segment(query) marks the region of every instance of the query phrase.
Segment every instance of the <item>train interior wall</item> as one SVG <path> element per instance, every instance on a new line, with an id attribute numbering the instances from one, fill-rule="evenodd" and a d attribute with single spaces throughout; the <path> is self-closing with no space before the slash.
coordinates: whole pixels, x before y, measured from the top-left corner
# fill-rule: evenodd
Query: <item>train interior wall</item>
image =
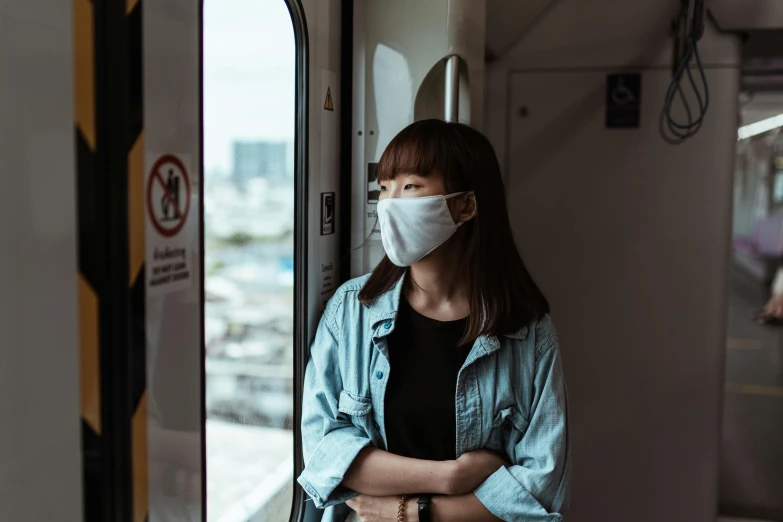
<path id="1" fill-rule="evenodd" d="M 678 4 L 672 1 L 638 4 L 598 1 L 586 3 L 566 0 L 543 7 L 519 40 L 487 65 L 487 129 L 503 162 L 513 228 L 527 264 L 550 299 L 563 348 L 570 395 L 575 461 L 572 521 L 619 520 L 632 513 L 637 521 L 686 520 L 715 520 L 718 503 L 717 480 L 721 422 L 732 180 L 737 127 L 740 39 L 709 26 L 699 48 L 708 79 L 711 100 L 708 116 L 700 132 L 685 144 L 670 146 L 659 135 L 659 117 L 671 74 L 672 46 L 667 29 Z M 641 74 L 640 121 L 637 129 L 606 129 L 607 75 L 618 73 Z M 496 3 L 497 15 L 488 10 L 488 23 L 503 17 L 503 7 Z"/>

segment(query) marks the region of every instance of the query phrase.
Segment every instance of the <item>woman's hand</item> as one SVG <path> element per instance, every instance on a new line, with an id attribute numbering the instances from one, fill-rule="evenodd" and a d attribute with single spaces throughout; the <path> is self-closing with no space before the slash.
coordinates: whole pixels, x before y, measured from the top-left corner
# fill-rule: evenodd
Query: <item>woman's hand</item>
<path id="1" fill-rule="evenodd" d="M 359 495 L 345 502 L 349 507 L 355 511 L 358 517 L 361 522 L 396 522 L 400 503 L 400 496 L 396 496 L 374 497 L 366 495 Z M 409 498 L 405 504 L 405 521 L 417 520 L 418 516 L 415 499 Z"/>
<path id="2" fill-rule="evenodd" d="M 491 475 L 502 467 L 507 466 L 508 462 L 496 453 L 483 449 L 465 453 L 456 460 L 449 480 L 446 485 L 448 495 L 464 495 L 472 492 Z"/>
<path id="3" fill-rule="evenodd" d="M 769 301 L 765 307 L 763 318 L 761 322 L 772 320 L 778 320 L 783 319 L 783 294 L 776 294 L 771 297 Z"/>

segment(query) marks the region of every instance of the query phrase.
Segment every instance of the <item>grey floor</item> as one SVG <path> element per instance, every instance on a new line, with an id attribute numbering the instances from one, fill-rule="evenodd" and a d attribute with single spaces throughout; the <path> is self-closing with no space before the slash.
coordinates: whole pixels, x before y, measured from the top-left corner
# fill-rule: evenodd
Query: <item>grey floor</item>
<path id="1" fill-rule="evenodd" d="M 720 485 L 720 513 L 725 516 L 783 521 L 783 326 L 761 326 L 750 320 L 749 309 L 763 305 L 767 297 L 764 287 L 736 270 L 730 277 L 726 372 L 726 390 L 724 404 L 723 439 Z"/>
<path id="2" fill-rule="evenodd" d="M 764 521 L 757 519 L 743 519 L 728 517 L 719 517 L 717 522 L 770 522 L 768 521 Z"/>

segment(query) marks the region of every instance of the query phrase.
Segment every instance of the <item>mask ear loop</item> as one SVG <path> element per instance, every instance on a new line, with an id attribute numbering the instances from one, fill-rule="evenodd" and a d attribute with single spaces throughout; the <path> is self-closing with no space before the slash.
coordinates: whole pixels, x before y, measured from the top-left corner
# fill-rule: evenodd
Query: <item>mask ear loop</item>
<path id="1" fill-rule="evenodd" d="M 475 200 L 475 194 L 472 190 L 470 191 L 463 191 L 451 194 L 444 196 L 444 199 L 447 200 L 466 194 L 472 195 L 474 204 L 477 211 L 477 204 Z M 460 221 L 455 225 L 458 227 L 462 226 L 466 222 Z"/>

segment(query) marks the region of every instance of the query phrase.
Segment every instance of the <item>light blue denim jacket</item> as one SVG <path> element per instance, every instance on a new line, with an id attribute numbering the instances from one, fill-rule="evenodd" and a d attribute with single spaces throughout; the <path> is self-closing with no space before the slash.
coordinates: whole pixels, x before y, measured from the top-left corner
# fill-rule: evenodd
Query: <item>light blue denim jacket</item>
<path id="1" fill-rule="evenodd" d="M 473 492 L 492 514 L 505 521 L 560 521 L 569 503 L 571 476 L 570 439 L 567 418 L 566 390 L 556 334 L 548 316 L 541 320 L 507 336 L 482 336 L 476 340 L 458 376 L 456 390 L 456 452 L 458 456 L 470 451 L 485 448 L 504 454 L 512 465 L 498 469 Z M 402 280 L 368 307 L 358 302 L 358 294 L 368 276 L 363 276 L 343 284 L 329 302 L 319 324 L 306 371 L 302 417 L 303 453 L 305 468 L 298 481 L 319 508 L 327 508 L 322 520 L 343 522 L 350 511 L 344 502 L 358 493 L 340 485 L 347 470 L 361 449 L 369 445 L 384 449 L 388 448 L 384 420 L 384 399 L 390 371 L 386 336 L 393 332 L 402 288 Z"/>

